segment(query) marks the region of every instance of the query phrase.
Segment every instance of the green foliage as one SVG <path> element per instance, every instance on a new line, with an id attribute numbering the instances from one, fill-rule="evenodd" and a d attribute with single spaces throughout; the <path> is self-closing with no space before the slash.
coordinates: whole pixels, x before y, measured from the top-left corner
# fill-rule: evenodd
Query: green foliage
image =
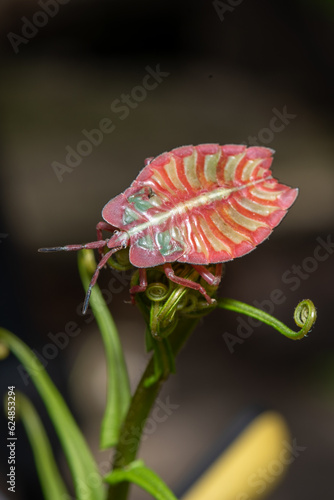
<path id="1" fill-rule="evenodd" d="M 101 428 L 100 444 L 102 449 L 108 448 L 116 445 L 118 441 L 120 428 L 128 410 L 131 398 L 129 381 L 121 344 L 116 326 L 99 288 L 96 284 L 92 290 L 90 302 L 93 312 L 101 333 L 104 345 L 107 365 L 107 379 L 108 381 L 106 406 Z M 96 267 L 96 263 L 92 250 L 84 250 L 78 253 L 78 265 L 81 278 L 85 291 L 87 291 L 90 281 Z"/>
<path id="2" fill-rule="evenodd" d="M 104 496 L 104 490 L 98 469 L 85 440 L 62 396 L 51 380 L 42 364 L 32 350 L 12 333 L 4 329 L 0 329 L 0 341 L 17 357 L 27 370 L 45 405 L 59 438 L 72 474 L 77 500 L 103 500 Z"/>
<path id="3" fill-rule="evenodd" d="M 77 500 L 126 500 L 130 483 L 137 484 L 157 500 L 176 500 L 174 495 L 157 475 L 136 458 L 140 442 L 140 434 L 161 387 L 170 374 L 175 372 L 175 358 L 196 326 L 200 318 L 216 308 L 231 310 L 258 319 L 291 339 L 300 339 L 308 333 L 316 320 L 316 311 L 313 303 L 309 300 L 300 301 L 295 310 L 294 319 L 300 330 L 295 332 L 274 317 L 254 307 L 232 299 L 221 298 L 209 305 L 197 291 L 169 282 L 161 267 L 147 269 L 148 285 L 146 292 L 136 294 L 136 302 L 146 322 L 146 349 L 153 354 L 133 396 L 130 393 L 128 375 L 117 329 L 98 286 L 93 286 L 90 303 L 103 339 L 106 356 L 108 383 L 106 407 L 101 427 L 100 448 L 115 447 L 112 471 L 102 478 L 85 440 L 64 400 L 34 353 L 16 336 L 4 329 L 0 329 L 0 356 L 5 357 L 7 350 L 11 351 L 25 367 L 45 404 L 62 446 L 71 471 Z M 32 447 L 38 472 L 46 500 L 54 500 L 68 497 L 68 493 L 59 473 L 44 427 L 31 403 L 21 394 L 19 400 L 19 413 Z M 79 270 L 83 285 L 87 289 L 96 268 L 96 263 L 92 250 L 84 250 L 79 253 Z M 209 287 L 202 279 L 194 268 L 187 264 L 176 264 L 175 271 L 179 276 L 201 283 L 211 297 L 215 297 L 217 287 Z M 107 262 L 117 269 L 129 268 L 128 254 L 120 250 L 120 257 L 114 256 Z M 134 428 L 138 429 L 135 446 L 129 446 L 126 438 Z M 138 283 L 139 277 L 135 271 L 132 281 L 132 286 Z M 105 489 L 104 482 L 108 483 L 109 489 Z"/>
<path id="4" fill-rule="evenodd" d="M 70 496 L 63 481 L 54 458 L 51 446 L 42 422 L 36 410 L 30 401 L 21 393 L 16 393 L 17 411 L 17 415 L 21 420 L 25 429 L 32 449 L 37 470 L 45 500 L 56 500 L 70 498 Z"/>
<path id="5" fill-rule="evenodd" d="M 157 500 L 177 500 L 173 493 L 169 489 L 166 485 L 156 473 L 144 465 L 143 461 L 138 460 L 131 463 L 126 467 L 122 469 L 117 469 L 115 470 L 105 477 L 105 479 L 109 484 L 114 485 L 125 481 L 136 484 L 150 494 Z"/>
<path id="6" fill-rule="evenodd" d="M 303 338 L 312 328 L 316 320 L 316 309 L 312 301 L 308 299 L 302 301 L 295 307 L 294 316 L 295 323 L 302 329 L 296 332 L 292 330 L 283 323 L 267 313 L 250 305 L 233 299 L 225 298 L 218 299 L 218 307 L 240 313 L 259 320 L 275 329 L 285 336 L 291 339 L 296 340 Z"/>

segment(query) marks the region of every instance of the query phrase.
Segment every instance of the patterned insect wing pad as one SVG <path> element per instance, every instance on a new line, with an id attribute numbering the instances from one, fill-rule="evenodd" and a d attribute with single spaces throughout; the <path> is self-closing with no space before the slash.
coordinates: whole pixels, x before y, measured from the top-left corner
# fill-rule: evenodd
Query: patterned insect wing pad
<path id="1" fill-rule="evenodd" d="M 107 203 L 102 212 L 103 218 L 109 223 L 127 232 L 130 238 L 130 260 L 135 267 L 151 267 L 168 262 L 178 261 L 194 264 L 204 264 L 224 262 L 248 253 L 269 236 L 274 227 L 278 225 L 296 198 L 298 191 L 282 184 L 272 177 L 270 169 L 273 151 L 267 148 L 230 145 L 204 144 L 205 145 L 180 147 L 156 157 L 142 170 L 129 189 Z"/>

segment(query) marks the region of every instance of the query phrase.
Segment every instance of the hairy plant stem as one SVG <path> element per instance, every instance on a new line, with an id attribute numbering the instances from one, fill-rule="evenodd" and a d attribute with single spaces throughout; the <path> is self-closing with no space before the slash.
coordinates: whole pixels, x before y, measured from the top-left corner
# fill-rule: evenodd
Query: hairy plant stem
<path id="1" fill-rule="evenodd" d="M 168 377 L 170 373 L 170 364 L 167 358 L 168 354 L 164 350 L 162 342 L 161 345 L 161 354 L 164 360 L 164 371 L 158 379 L 148 387 L 145 386 L 145 381 L 154 375 L 154 361 L 152 356 L 134 394 L 125 420 L 121 429 L 120 435 L 114 458 L 113 468 L 115 469 L 124 467 L 131 463 L 136 457 L 140 443 L 142 432 L 144 428 L 146 420 L 150 412 L 158 394 L 164 382 Z M 176 328 L 169 338 L 172 353 L 176 356 L 191 334 L 196 326 L 199 320 L 198 318 L 192 319 L 186 319 L 180 320 Z M 107 498 L 109 500 L 127 500 L 129 491 L 129 483 L 123 482 L 115 485 L 110 485 Z"/>

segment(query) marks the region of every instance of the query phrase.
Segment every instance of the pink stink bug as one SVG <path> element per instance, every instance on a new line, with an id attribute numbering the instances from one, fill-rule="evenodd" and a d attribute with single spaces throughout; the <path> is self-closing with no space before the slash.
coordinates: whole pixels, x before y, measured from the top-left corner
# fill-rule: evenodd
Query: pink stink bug
<path id="1" fill-rule="evenodd" d="M 97 280 L 99 273 L 113 253 L 129 246 L 129 257 L 131 264 L 139 269 L 139 284 L 131 288 L 130 295 L 145 291 L 147 285 L 146 268 L 162 265 L 166 276 L 173 282 L 199 291 L 209 303 L 215 302 L 200 284 L 178 276 L 174 273 L 171 263 L 176 262 L 191 264 L 208 284 L 218 286 L 221 278 L 222 263 L 247 254 L 268 237 L 281 220 L 297 197 L 298 190 L 278 183 L 272 176 L 270 170 L 273 150 L 262 147 L 247 147 L 243 145 L 202 144 L 197 146 L 183 146 L 145 161 L 145 166 L 128 189 L 108 202 L 103 208 L 102 215 L 105 222 L 99 222 L 96 227 L 98 242 L 39 249 L 43 252 L 52 251 L 90 249 L 99 249 L 101 257 L 90 283 L 83 306 L 83 314 L 87 309 L 91 291 Z M 217 264 L 215 275 L 208 271 L 207 264 Z M 102 239 L 102 230 L 114 233 L 110 238 Z"/>

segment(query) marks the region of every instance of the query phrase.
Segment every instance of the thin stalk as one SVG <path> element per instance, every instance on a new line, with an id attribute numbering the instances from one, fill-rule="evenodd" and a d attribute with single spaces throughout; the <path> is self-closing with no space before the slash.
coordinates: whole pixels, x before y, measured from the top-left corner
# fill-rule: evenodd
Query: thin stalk
<path id="1" fill-rule="evenodd" d="M 267 313 L 255 307 L 233 299 L 225 298 L 220 298 L 217 305 L 221 308 L 234 311 L 254 318 L 259 320 L 275 329 L 285 336 L 293 340 L 297 340 L 303 338 L 310 331 L 316 320 L 316 309 L 312 301 L 308 299 L 299 302 L 294 311 L 294 318 L 295 322 L 301 329 L 296 332 L 274 317 Z"/>
<path id="2" fill-rule="evenodd" d="M 132 399 L 128 413 L 121 430 L 119 442 L 116 448 L 113 467 L 116 469 L 124 467 L 132 462 L 136 457 L 145 423 L 163 383 L 169 377 L 168 360 L 164 364 L 165 368 L 164 372 L 159 379 L 148 387 L 145 386 L 145 381 L 154 374 L 154 363 L 153 358 L 151 358 Z M 199 318 L 180 320 L 175 330 L 169 338 L 172 351 L 175 356 L 178 353 L 193 331 L 199 320 Z M 129 486 L 129 482 L 124 482 L 114 485 L 110 485 L 107 498 L 109 500 L 126 500 L 128 496 Z M 167 356 L 166 352 L 162 355 Z"/>

